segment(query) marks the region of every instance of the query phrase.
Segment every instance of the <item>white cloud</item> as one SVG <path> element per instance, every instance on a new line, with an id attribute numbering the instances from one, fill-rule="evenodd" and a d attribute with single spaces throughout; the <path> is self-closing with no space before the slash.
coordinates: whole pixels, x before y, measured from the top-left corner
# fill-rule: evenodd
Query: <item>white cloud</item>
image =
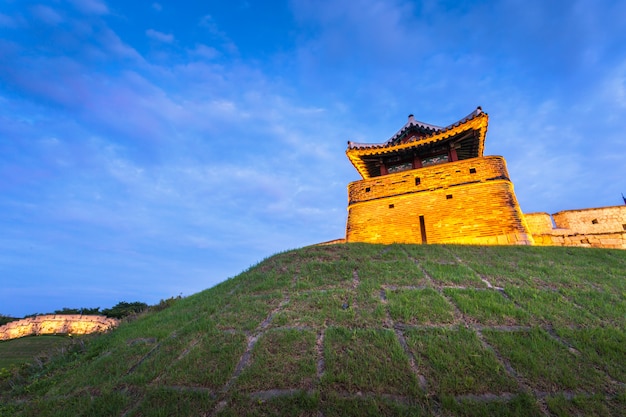
<path id="1" fill-rule="evenodd" d="M 18 27 L 18 23 L 16 19 L 16 18 L 7 15 L 2 13 L 0 13 L 0 27 L 10 28 L 14 28 Z"/>
<path id="2" fill-rule="evenodd" d="M 608 100 L 623 109 L 626 108 L 626 59 L 622 64 L 617 66 L 611 71 L 609 73 L 604 85 L 603 91 Z M 623 117 L 622 113 L 619 117 Z"/>
<path id="3" fill-rule="evenodd" d="M 194 56 L 206 59 L 211 60 L 219 56 L 220 54 L 218 50 L 212 47 L 202 44 L 197 44 L 194 49 L 190 50 L 189 53 Z"/>
<path id="4" fill-rule="evenodd" d="M 146 35 L 152 39 L 165 43 L 171 43 L 174 41 L 174 37 L 172 34 L 168 34 L 154 30 L 155 29 L 149 29 L 145 31 Z"/>
<path id="5" fill-rule="evenodd" d="M 121 40 L 117 34 L 108 28 L 104 28 L 96 34 L 97 38 L 104 49 L 112 53 L 114 58 L 120 57 L 123 58 L 131 58 L 139 61 L 143 59 L 136 50 Z"/>
<path id="6" fill-rule="evenodd" d="M 314 26 L 314 36 L 305 41 L 300 50 L 301 54 L 308 56 L 311 61 L 322 61 L 331 65 L 350 66 L 369 64 L 385 67 L 397 65 L 407 56 L 414 58 L 421 55 L 430 44 L 423 38 L 424 28 L 415 24 L 413 5 L 407 2 L 397 1 L 358 0 L 346 2 L 321 3 L 311 0 L 298 0 L 291 3 L 297 20 L 306 26 Z"/>
<path id="7" fill-rule="evenodd" d="M 217 23 L 212 16 L 207 14 L 202 17 L 199 22 L 199 26 L 206 28 L 213 37 L 218 40 L 222 48 L 227 52 L 231 54 L 238 54 L 238 49 L 236 45 L 224 31 L 219 28 Z"/>
<path id="8" fill-rule="evenodd" d="M 43 5 L 36 5 L 31 8 L 32 15 L 37 19 L 49 25 L 54 26 L 58 25 L 64 20 L 62 16 L 56 11 L 50 7 Z"/>
<path id="9" fill-rule="evenodd" d="M 108 14 L 109 12 L 107 5 L 103 2 L 99 0 L 69 0 L 76 8 L 86 14 L 103 15 Z"/>

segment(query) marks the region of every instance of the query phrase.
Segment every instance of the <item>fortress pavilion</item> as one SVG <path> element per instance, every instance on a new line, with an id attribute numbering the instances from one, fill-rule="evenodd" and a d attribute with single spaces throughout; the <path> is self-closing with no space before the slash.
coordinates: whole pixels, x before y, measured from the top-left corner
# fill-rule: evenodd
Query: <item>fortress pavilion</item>
<path id="1" fill-rule="evenodd" d="M 533 244 L 533 238 L 518 203 L 503 156 L 483 156 L 489 116 L 479 107 L 466 117 L 446 127 L 437 126 L 417 121 L 411 114 L 407 123 L 392 137 L 380 144 L 364 144 L 348 142 L 347 156 L 363 179 L 348 184 L 349 197 L 346 242 L 391 243 L 460 243 L 483 244 Z"/>

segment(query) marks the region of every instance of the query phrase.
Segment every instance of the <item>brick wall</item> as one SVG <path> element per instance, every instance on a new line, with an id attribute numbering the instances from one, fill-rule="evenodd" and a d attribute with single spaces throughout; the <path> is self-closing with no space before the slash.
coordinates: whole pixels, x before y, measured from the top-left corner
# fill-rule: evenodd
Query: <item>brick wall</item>
<path id="1" fill-rule="evenodd" d="M 626 206 L 609 207 L 562 211 L 552 215 L 556 228 L 551 227 L 550 215 L 546 213 L 530 213 L 525 216 L 536 245 L 563 246 L 572 246 L 595 247 L 626 249 Z"/>
<path id="2" fill-rule="evenodd" d="M 626 206 L 616 206 L 612 207 L 594 208 L 589 209 L 561 211 L 552 215 L 557 227 L 573 230 L 582 234 L 609 233 L 626 231 Z"/>
<path id="3" fill-rule="evenodd" d="M 545 212 L 541 212 L 537 213 L 531 213 L 525 214 L 525 218 L 527 222 L 529 230 L 533 235 L 546 234 L 550 234 L 554 228 L 551 215 Z"/>
<path id="4" fill-rule="evenodd" d="M 393 243 L 423 243 L 422 237 L 425 233 L 427 243 L 515 244 L 532 244 L 532 238 L 518 205 L 503 157 L 489 156 L 432 166 L 354 182 L 348 185 L 349 202 L 346 240 L 350 242 Z"/>
<path id="5" fill-rule="evenodd" d="M 119 324 L 119 320 L 98 315 L 43 315 L 11 322 L 0 327 L 0 340 L 5 340 L 17 338 L 30 335 L 49 334 L 88 334 L 96 332 L 103 332 L 115 327 Z"/>

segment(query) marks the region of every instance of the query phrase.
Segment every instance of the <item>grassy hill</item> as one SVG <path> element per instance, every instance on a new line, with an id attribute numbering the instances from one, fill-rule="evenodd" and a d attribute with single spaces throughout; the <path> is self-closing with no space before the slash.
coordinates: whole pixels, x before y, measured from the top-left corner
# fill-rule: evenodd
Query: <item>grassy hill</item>
<path id="1" fill-rule="evenodd" d="M 65 416 L 219 416 L 252 415 L 316 416 L 410 415 L 423 416 L 567 416 L 572 415 L 621 416 L 626 414 L 626 251 L 574 248 L 442 246 L 349 244 L 306 248 L 276 255 L 218 286 L 183 299 L 164 311 L 146 314 L 108 334 L 76 342 L 61 355 L 0 376 L 0 415 Z"/>
<path id="2" fill-rule="evenodd" d="M 42 335 L 37 337 L 25 337 L 9 341 L 0 342 L 0 369 L 4 368 L 8 368 L 13 365 L 19 365 L 25 362 L 31 362 L 35 358 L 48 355 L 57 348 L 61 348 L 69 344 L 71 339 L 67 336 L 49 335 Z"/>

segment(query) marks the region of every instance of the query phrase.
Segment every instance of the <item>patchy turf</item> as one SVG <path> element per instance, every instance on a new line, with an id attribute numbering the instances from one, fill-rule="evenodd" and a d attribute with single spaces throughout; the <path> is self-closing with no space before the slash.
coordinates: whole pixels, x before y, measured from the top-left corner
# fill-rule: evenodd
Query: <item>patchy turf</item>
<path id="1" fill-rule="evenodd" d="M 315 416 L 626 416 L 626 251 L 576 248 L 345 244 L 306 248 L 278 254 L 218 286 L 180 300 L 166 310 L 146 314 L 106 334 L 62 345 L 56 354 L 39 354 L 50 346 L 46 339 L 30 338 L 0 343 L 0 416 L 235 416 L 242 415 Z M 36 359 L 25 366 L 9 358 L 11 350 Z M 34 340 L 47 342 L 35 348 Z"/>
<path id="2" fill-rule="evenodd" d="M 71 338 L 67 336 L 43 335 L 38 336 L 32 336 L 16 339 L 4 341 L 0 341 L 0 369 L 9 367 L 13 365 L 19 365 L 26 362 L 31 362 L 36 356 L 49 356 L 56 350 L 64 347 L 71 343 Z"/>

